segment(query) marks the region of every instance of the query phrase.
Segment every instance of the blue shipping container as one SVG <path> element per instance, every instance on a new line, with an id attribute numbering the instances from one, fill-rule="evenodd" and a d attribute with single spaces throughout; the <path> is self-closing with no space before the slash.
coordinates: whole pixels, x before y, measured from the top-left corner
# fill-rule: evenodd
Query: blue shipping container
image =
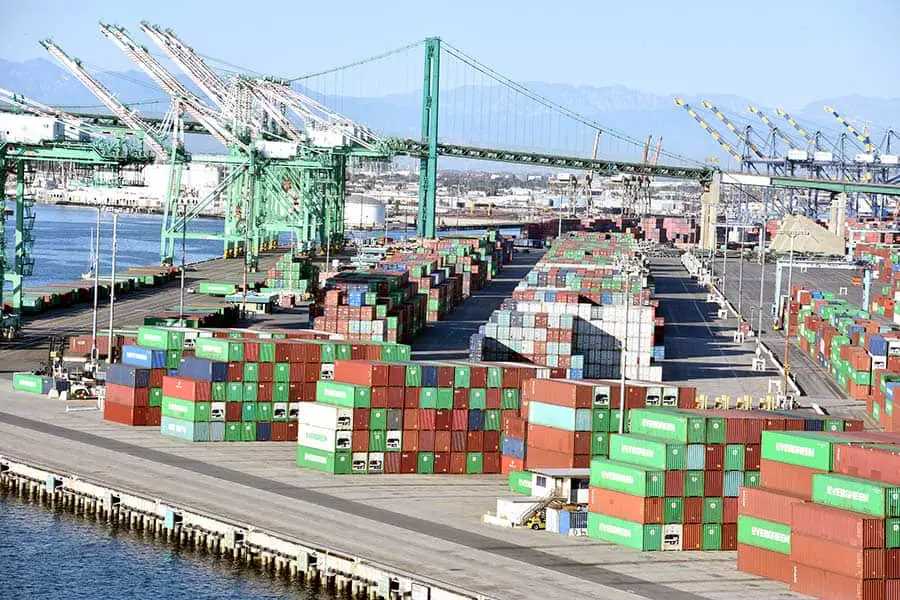
<path id="1" fill-rule="evenodd" d="M 501 453 L 504 455 L 524 460 L 525 456 L 525 444 L 524 440 L 504 435 L 501 446 Z"/>
<path id="2" fill-rule="evenodd" d="M 163 350 L 156 350 L 135 345 L 127 345 L 122 348 L 122 364 L 144 368 L 166 368 L 167 351 Z"/>
<path id="3" fill-rule="evenodd" d="M 484 428 L 484 411 L 480 409 L 472 409 L 469 411 L 468 426 L 468 431 L 482 431 Z"/>
<path id="4" fill-rule="evenodd" d="M 256 427 L 256 441 L 271 441 L 271 423 L 267 422 L 257 422 Z"/>
<path id="5" fill-rule="evenodd" d="M 702 444 L 690 444 L 687 446 L 686 457 L 686 468 L 689 470 L 705 470 L 706 445 Z"/>
<path id="6" fill-rule="evenodd" d="M 565 535 L 569 535 L 571 530 L 576 529 L 586 529 L 588 513 L 585 511 L 560 511 L 559 524 L 559 533 Z"/>
<path id="7" fill-rule="evenodd" d="M 225 439 L 225 422 L 209 422 L 209 440 L 213 442 L 223 442 Z"/>
<path id="8" fill-rule="evenodd" d="M 227 381 L 227 363 L 214 361 L 192 357 L 186 357 L 182 359 L 179 371 L 179 376 L 194 379 L 208 381 Z"/>
<path id="9" fill-rule="evenodd" d="M 107 370 L 106 381 L 113 384 L 134 388 L 149 388 L 150 372 L 149 368 L 142 368 L 128 365 L 114 364 L 109 366 Z"/>
<path id="10" fill-rule="evenodd" d="M 743 484 L 743 471 L 726 471 L 725 473 L 723 489 L 723 496 L 728 497 L 737 497 L 739 494 L 739 489 Z"/>

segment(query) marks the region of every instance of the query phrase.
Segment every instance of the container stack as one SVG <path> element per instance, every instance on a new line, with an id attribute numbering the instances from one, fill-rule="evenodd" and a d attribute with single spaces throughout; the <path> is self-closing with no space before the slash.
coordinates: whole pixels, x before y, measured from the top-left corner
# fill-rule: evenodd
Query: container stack
<path id="1" fill-rule="evenodd" d="M 266 272 L 266 279 L 260 293 L 278 293 L 280 307 L 292 307 L 304 300 L 317 294 L 319 277 L 319 269 L 307 258 L 298 257 L 291 253 L 286 253 L 279 258 L 273 267 Z"/>
<path id="2" fill-rule="evenodd" d="M 335 363 L 333 381 L 318 381 L 315 404 L 301 404 L 297 457 L 297 465 L 336 474 L 417 473 L 501 473 L 501 430 L 504 419 L 518 415 L 520 382 L 541 373 L 541 369 L 520 365 L 484 365 L 462 362 L 402 362 L 391 364 L 380 361 L 339 361 Z"/>
<path id="3" fill-rule="evenodd" d="M 659 244 L 671 243 L 678 245 L 695 243 L 699 238 L 699 226 L 694 217 L 645 217 L 640 220 L 640 226 L 644 239 Z"/>
<path id="4" fill-rule="evenodd" d="M 394 273 L 382 271 L 355 271 L 336 274 L 325 281 L 325 299 L 323 315 L 314 319 L 315 329 L 337 333 L 350 340 L 365 340 L 395 342 L 408 342 L 425 324 L 426 298 L 419 294 L 416 285 L 410 282 L 408 272 Z"/>
<path id="5" fill-rule="evenodd" d="M 51 377 L 46 377 L 25 372 L 18 372 L 13 374 L 13 389 L 19 391 L 45 396 L 54 388 L 54 381 Z"/>
<path id="6" fill-rule="evenodd" d="M 792 591 L 822 598 L 894 598 L 900 591 L 900 437 L 893 434 L 854 433 L 829 435 L 794 432 L 764 432 L 763 439 L 762 489 L 740 491 L 738 569 L 790 584 Z"/>
<path id="7" fill-rule="evenodd" d="M 114 364 L 109 366 L 106 374 L 105 396 L 103 404 L 103 419 L 131 426 L 159 426 L 161 420 L 160 391 L 166 370 L 164 360 L 161 367 L 140 367 L 129 364 Z M 162 352 L 163 359 L 166 352 Z"/>
<path id="8" fill-rule="evenodd" d="M 644 275 L 623 276 L 625 267 L 639 269 L 634 238 L 629 234 L 598 234 L 594 233 L 558 239 L 513 293 L 470 340 L 470 355 L 473 360 L 523 361 L 561 369 L 565 378 L 611 379 L 619 377 L 622 366 L 622 347 L 627 344 L 626 376 L 632 380 L 661 381 L 661 366 L 654 362 L 664 357 L 663 322 L 656 314 L 656 301 L 652 299 L 652 282 Z"/>
<path id="9" fill-rule="evenodd" d="M 426 307 L 426 322 L 433 323 L 441 320 L 463 300 L 463 278 L 456 270 L 456 265 L 441 266 L 442 260 L 435 254 L 413 254 L 405 253 L 396 255 L 379 263 L 379 268 L 387 272 L 408 273 L 411 282 L 425 299 Z"/>
<path id="10" fill-rule="evenodd" d="M 764 479 L 760 472 L 763 437 L 771 429 L 783 430 L 789 426 L 803 428 L 803 419 L 751 411 L 708 411 L 650 407 L 629 410 L 630 433 L 610 435 L 608 458 L 598 457 L 591 461 L 588 536 L 642 550 L 733 550 L 748 540 L 745 530 L 760 524 L 750 521 L 742 524 L 739 518 L 741 487 L 754 490 Z M 761 519 L 767 524 L 779 522 L 750 511 L 744 516 Z M 777 538 L 779 530 L 772 524 L 772 533 L 759 534 L 769 539 Z M 767 511 L 772 507 L 764 502 Z"/>

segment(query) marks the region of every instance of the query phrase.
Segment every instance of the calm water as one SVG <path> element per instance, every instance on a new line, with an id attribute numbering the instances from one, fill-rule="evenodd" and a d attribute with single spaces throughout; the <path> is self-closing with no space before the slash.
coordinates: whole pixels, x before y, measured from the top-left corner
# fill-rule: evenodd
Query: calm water
<path id="1" fill-rule="evenodd" d="M 34 257 L 34 274 L 26 280 L 26 287 L 37 287 L 48 283 L 78 280 L 89 268 L 91 257 L 91 232 L 96 228 L 96 210 L 92 208 L 68 206 L 36 205 Z M 117 271 L 121 272 L 132 266 L 154 265 L 159 263 L 160 232 L 162 217 L 158 215 L 120 214 L 118 222 L 118 240 Z M 222 256 L 222 243 L 214 240 L 186 240 L 186 258 L 189 263 Z M 112 215 L 103 212 L 101 220 L 101 276 L 108 276 L 110 269 L 112 233 Z M 189 227 L 191 231 L 210 233 L 223 231 L 224 221 L 215 219 L 195 219 Z M 7 220 L 7 255 L 12 261 L 14 244 L 14 218 L 10 216 Z M 387 234 L 397 240 L 415 235 L 415 229 L 402 230 L 389 230 Z M 348 232 L 351 237 L 370 237 L 381 235 L 383 231 L 369 232 Z M 468 231 L 447 231 L 441 235 L 471 235 L 478 232 Z M 176 263 L 181 260 L 181 245 L 179 241 L 176 245 Z M 518 229 L 502 229 L 503 234 L 518 234 Z M 289 243 L 289 237 L 285 234 L 281 243 Z"/>
<path id="2" fill-rule="evenodd" d="M 152 598 L 175 600 L 217 599 L 222 600 L 327 600 L 325 593 L 314 593 L 246 571 L 233 569 L 231 563 L 188 551 L 180 552 L 121 530 L 114 530 L 105 526 L 21 502 L 15 498 L 0 499 L 0 571 L 3 575 L 0 598 L 56 600 L 146 600 Z"/>

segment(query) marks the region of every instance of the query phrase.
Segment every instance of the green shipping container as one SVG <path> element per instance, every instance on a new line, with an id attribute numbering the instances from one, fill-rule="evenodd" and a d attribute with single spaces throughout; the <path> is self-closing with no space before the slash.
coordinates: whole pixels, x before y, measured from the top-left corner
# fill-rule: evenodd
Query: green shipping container
<path id="1" fill-rule="evenodd" d="M 437 388 L 429 387 L 420 388 L 419 397 L 419 408 L 426 409 L 435 409 L 437 406 L 437 397 L 438 393 Z"/>
<path id="2" fill-rule="evenodd" d="M 511 492 L 522 495 L 531 496 L 532 494 L 532 474 L 527 471 L 511 471 L 509 474 L 509 485 Z"/>
<path id="3" fill-rule="evenodd" d="M 387 409 L 371 409 L 369 421 L 369 430 L 387 430 Z"/>
<path id="4" fill-rule="evenodd" d="M 693 471 L 686 471 L 684 475 L 684 497 L 700 497 L 704 496 L 705 480 L 705 472 L 703 471 L 691 470 Z"/>
<path id="5" fill-rule="evenodd" d="M 255 422 L 244 422 L 241 426 L 241 441 L 247 442 L 251 442 L 256 441 L 256 431 L 257 427 Z"/>
<path id="6" fill-rule="evenodd" d="M 237 442 L 241 441 L 242 433 L 242 429 L 243 423 L 226 422 L 225 437 L 225 442 Z"/>
<path id="7" fill-rule="evenodd" d="M 646 409 L 634 409 L 629 412 L 630 432 L 637 434 L 684 443 L 703 443 L 705 439 L 705 419 L 701 416 L 683 414 L 668 410 L 660 409 L 644 408 Z"/>
<path id="8" fill-rule="evenodd" d="M 708 417 L 706 420 L 706 443 L 711 444 L 724 444 L 726 440 L 726 419 L 719 417 Z"/>
<path id="9" fill-rule="evenodd" d="M 250 362 L 245 362 L 243 369 L 243 380 L 246 382 L 250 382 L 255 383 L 259 381 L 259 367 L 258 363 Z"/>
<path id="10" fill-rule="evenodd" d="M 419 452 L 417 459 L 417 473 L 422 474 L 434 474 L 434 452 Z"/>
<path id="11" fill-rule="evenodd" d="M 790 526 L 742 515 L 739 515 L 737 523 L 738 539 L 739 543 L 745 544 L 777 552 L 786 555 L 790 555 Z"/>
<path id="12" fill-rule="evenodd" d="M 588 513 L 588 537 L 614 543 L 641 551 L 657 551 L 661 549 L 662 529 L 660 525 L 644 525 L 596 513 Z"/>
<path id="13" fill-rule="evenodd" d="M 370 408 L 371 389 L 367 387 L 332 381 L 318 381 L 316 388 L 316 399 L 318 402 L 351 408 Z"/>
<path id="14" fill-rule="evenodd" d="M 436 409 L 452 410 L 453 406 L 453 388 L 442 388 L 437 388 L 437 392 Z"/>
<path id="15" fill-rule="evenodd" d="M 138 345 L 148 348 L 162 350 L 182 350 L 184 345 L 184 336 L 183 332 L 162 327 L 142 326 L 138 328 Z"/>
<path id="16" fill-rule="evenodd" d="M 351 453 L 347 452 L 336 452 L 332 453 L 299 445 L 297 446 L 297 462 L 298 466 L 333 474 L 351 474 Z"/>
<path id="17" fill-rule="evenodd" d="M 275 363 L 275 343 L 271 342 L 259 341 L 259 362 L 268 363 Z"/>
<path id="18" fill-rule="evenodd" d="M 225 396 L 225 401 L 230 402 L 239 402 L 243 401 L 243 395 L 244 387 L 242 382 L 228 382 L 227 384 Z"/>
<path id="19" fill-rule="evenodd" d="M 760 487 L 760 475 L 759 471 L 744 471 L 744 481 L 743 485 L 746 487 Z"/>
<path id="20" fill-rule="evenodd" d="M 257 421 L 268 422 L 273 421 L 273 406 L 271 402 L 260 402 L 256 404 Z"/>
<path id="21" fill-rule="evenodd" d="M 625 463 L 603 458 L 596 458 L 591 460 L 590 469 L 590 486 L 602 488 L 642 497 L 664 497 L 665 479 L 664 471 L 647 469 Z"/>
<path id="22" fill-rule="evenodd" d="M 203 281 L 199 283 L 198 290 L 200 294 L 203 294 L 217 296 L 226 296 L 235 294 L 237 289 L 236 285 L 231 283 Z"/>
<path id="23" fill-rule="evenodd" d="M 591 440 L 591 457 L 608 457 L 609 451 L 609 438 L 610 434 L 607 432 L 593 432 Z"/>
<path id="24" fill-rule="evenodd" d="M 258 421 L 257 414 L 257 404 L 254 402 L 242 402 L 242 421 L 245 423 Z"/>
<path id="25" fill-rule="evenodd" d="M 722 544 L 722 526 L 717 523 L 707 523 L 703 525 L 702 550 L 721 550 Z"/>
<path id="26" fill-rule="evenodd" d="M 243 343 L 229 339 L 215 338 L 198 338 L 195 343 L 195 357 L 224 362 L 240 362 L 244 360 L 244 356 Z"/>
<path id="27" fill-rule="evenodd" d="M 597 432 L 609 432 L 610 409 L 592 409 L 592 431 Z"/>
<path id="28" fill-rule="evenodd" d="M 723 499 L 719 497 L 704 497 L 703 514 L 703 523 L 721 523 L 723 519 Z"/>
<path id="29" fill-rule="evenodd" d="M 664 523 L 669 524 L 683 524 L 683 497 L 665 497 L 664 512 Z"/>
<path id="30" fill-rule="evenodd" d="M 878 517 L 900 517 L 900 487 L 885 483 L 835 474 L 813 474 L 812 497 L 814 502 L 843 509 L 872 515 Z"/>
<path id="31" fill-rule="evenodd" d="M 421 387 L 422 382 L 421 375 L 421 366 L 416 364 L 407 364 L 405 368 L 406 371 L 405 378 L 406 387 Z"/>
<path id="32" fill-rule="evenodd" d="M 227 401 L 227 382 L 213 382 L 211 389 L 211 400 L 213 401 L 222 402 Z"/>
<path id="33" fill-rule="evenodd" d="M 386 445 L 386 431 L 382 430 L 371 430 L 369 436 L 369 452 L 384 452 L 387 450 Z"/>
<path id="34" fill-rule="evenodd" d="M 243 385 L 243 402 L 256 402 L 258 399 L 258 384 L 254 382 L 245 382 Z"/>
<path id="35" fill-rule="evenodd" d="M 182 352 L 179 350 L 168 350 L 166 357 L 166 369 L 178 369 L 180 366 L 182 356 Z"/>
<path id="36" fill-rule="evenodd" d="M 610 409 L 610 417 L 607 423 L 608 425 L 608 432 L 613 433 L 617 433 L 619 429 L 619 421 L 621 413 L 621 410 L 616 408 L 617 409 Z M 625 432 L 628 432 L 628 411 L 626 410 L 624 429 Z"/>
<path id="37" fill-rule="evenodd" d="M 210 420 L 210 402 L 193 402 L 166 396 L 162 396 L 161 411 L 162 416 L 167 416 L 182 420 L 194 422 L 205 422 Z"/>
<path id="38" fill-rule="evenodd" d="M 283 383 L 274 383 L 272 388 L 273 394 L 273 402 L 290 402 L 290 387 L 289 383 L 281 382 Z"/>
<path id="39" fill-rule="evenodd" d="M 725 451 L 724 470 L 732 470 L 743 471 L 745 467 L 745 446 L 742 444 L 727 444 Z"/>
<path id="40" fill-rule="evenodd" d="M 609 453 L 610 459 L 631 463 L 659 470 L 681 470 L 685 469 L 686 453 L 684 444 L 669 442 L 652 438 L 627 434 L 615 434 L 610 436 L 610 448 Z"/>
<path id="41" fill-rule="evenodd" d="M 828 434 L 794 431 L 790 432 L 774 431 L 763 431 L 762 440 L 761 457 L 765 459 L 825 471 L 830 471 L 832 466 L 832 442 L 848 442 L 852 439 L 831 438 Z"/>
<path id="42" fill-rule="evenodd" d="M 486 388 L 469 388 L 469 409 L 482 409 L 486 408 Z"/>
<path id="43" fill-rule="evenodd" d="M 456 366 L 454 372 L 454 388 L 467 388 L 471 387 L 471 371 L 469 367 L 465 366 Z"/>
<path id="44" fill-rule="evenodd" d="M 484 410 L 484 431 L 500 431 L 502 427 L 502 414 L 500 410 L 491 409 L 491 410 Z"/>
<path id="45" fill-rule="evenodd" d="M 162 388 L 150 388 L 149 395 L 149 406 L 154 407 L 161 407 L 162 403 Z"/>
<path id="46" fill-rule="evenodd" d="M 479 474 L 483 473 L 483 453 L 479 452 L 467 452 L 466 474 Z"/>
<path id="47" fill-rule="evenodd" d="M 893 549 L 896 548 L 900 548 L 900 518 L 890 518 L 885 520 L 885 547 Z"/>
<path id="48" fill-rule="evenodd" d="M 519 395 L 519 390 L 514 388 L 503 388 L 501 394 L 502 398 L 501 403 L 501 408 L 504 410 L 516 410 L 520 408 Z"/>

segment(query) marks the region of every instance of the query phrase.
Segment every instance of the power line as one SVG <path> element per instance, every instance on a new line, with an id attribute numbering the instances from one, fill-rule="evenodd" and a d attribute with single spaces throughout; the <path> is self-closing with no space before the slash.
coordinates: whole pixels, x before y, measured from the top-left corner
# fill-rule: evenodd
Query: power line
<path id="1" fill-rule="evenodd" d="M 423 44 L 425 40 L 419 40 L 405 46 L 363 59 L 350 63 L 319 72 L 302 75 L 292 78 L 286 80 L 290 82 L 295 82 L 330 74 L 343 70 L 359 66 L 385 58 L 408 50 Z"/>

